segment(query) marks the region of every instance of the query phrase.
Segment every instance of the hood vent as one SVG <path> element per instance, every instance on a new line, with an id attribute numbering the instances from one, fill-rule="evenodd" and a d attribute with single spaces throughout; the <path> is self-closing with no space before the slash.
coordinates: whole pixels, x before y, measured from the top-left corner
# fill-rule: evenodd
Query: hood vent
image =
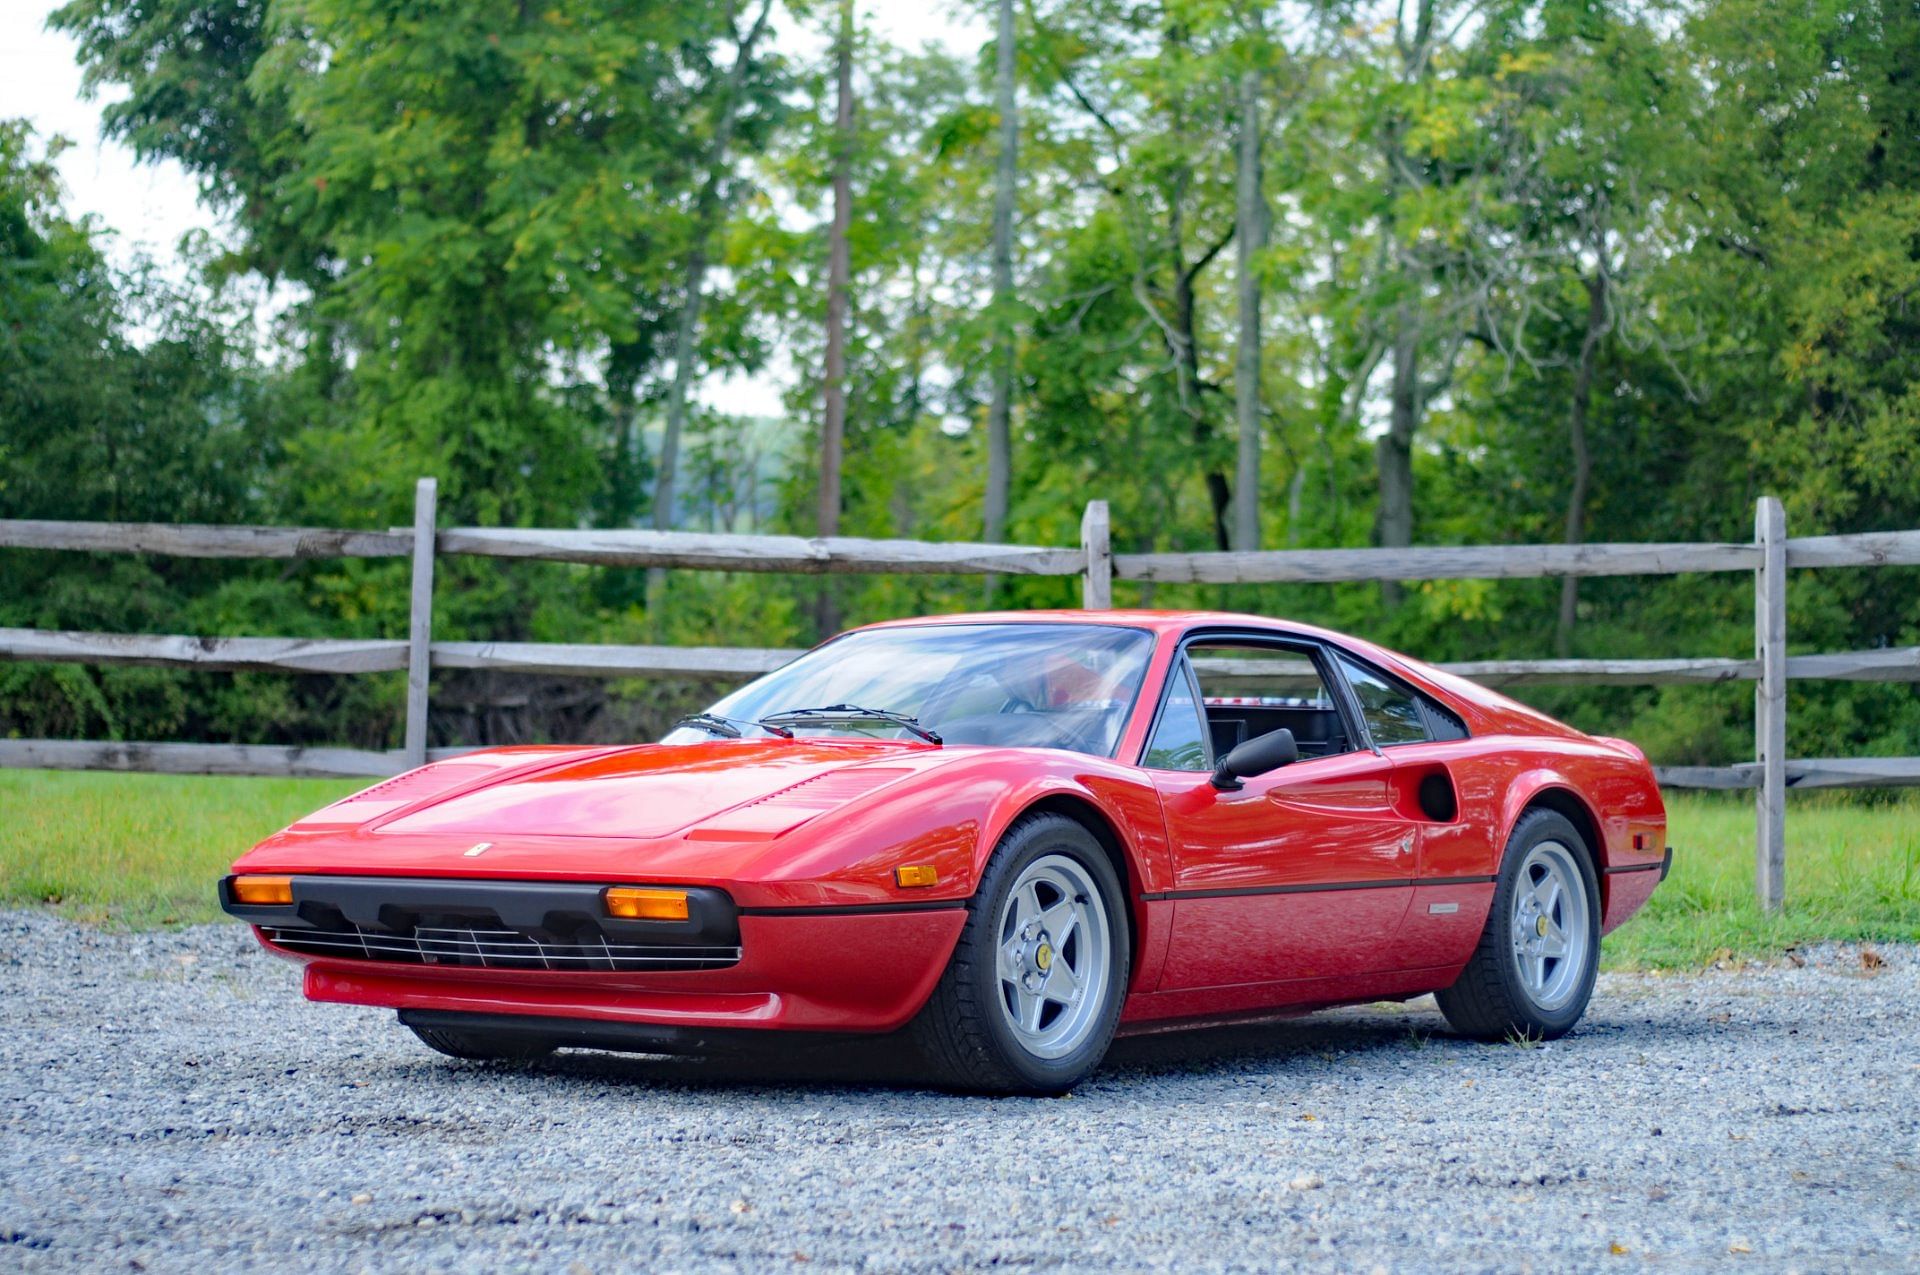
<path id="1" fill-rule="evenodd" d="M 772 840 L 822 814 L 826 813 L 911 773 L 904 768 L 852 768 L 816 776 L 717 816 L 712 823 L 687 832 L 689 840 L 732 841 Z"/>

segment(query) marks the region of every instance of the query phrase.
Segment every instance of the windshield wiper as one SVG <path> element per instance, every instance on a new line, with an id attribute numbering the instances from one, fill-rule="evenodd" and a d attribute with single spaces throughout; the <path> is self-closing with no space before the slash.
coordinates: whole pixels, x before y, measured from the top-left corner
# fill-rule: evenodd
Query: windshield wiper
<path id="1" fill-rule="evenodd" d="M 935 745 L 940 745 L 944 742 L 937 732 L 922 725 L 916 717 L 890 711 L 844 703 L 816 708 L 791 709 L 768 715 L 760 724 L 811 721 L 876 719 L 890 722 Z"/>
<path id="2" fill-rule="evenodd" d="M 793 739 L 793 731 L 764 721 L 730 717 L 704 712 L 683 716 L 675 723 L 675 727 L 692 726 L 704 729 L 716 735 L 732 739 L 743 738 L 743 727 L 754 727 L 766 730 L 772 734 L 785 739 Z"/>

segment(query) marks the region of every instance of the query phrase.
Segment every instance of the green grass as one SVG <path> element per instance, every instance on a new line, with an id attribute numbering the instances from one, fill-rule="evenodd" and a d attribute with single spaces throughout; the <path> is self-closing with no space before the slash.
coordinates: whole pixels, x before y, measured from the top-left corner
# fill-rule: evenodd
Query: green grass
<path id="1" fill-rule="evenodd" d="M 1615 968 L 1697 966 L 1723 956 L 1775 956 L 1795 946 L 1830 940 L 1920 941 L 1920 793 L 1908 792 L 1870 804 L 1836 793 L 1789 794 L 1787 813 L 1786 906 L 1773 917 L 1760 912 L 1754 893 L 1754 803 L 1750 794 L 1670 793 L 1668 843 L 1674 847 L 1674 869 L 1641 913 L 1606 939 L 1606 962 Z"/>
<path id="2" fill-rule="evenodd" d="M 0 905 L 54 904 L 65 914 L 88 921 L 139 928 L 211 920 L 220 916 L 213 887 L 237 856 L 259 840 L 314 809 L 365 786 L 365 782 L 14 770 L 0 770 Z"/>
<path id="3" fill-rule="evenodd" d="M 70 916 L 101 924 L 142 928 L 215 919 L 213 884 L 240 852 L 293 819 L 362 786 L 354 781 L 281 780 L 0 770 L 0 905 L 51 904 Z M 1607 940 L 1607 961 L 1614 967 L 1695 967 L 1722 955 L 1770 957 L 1797 945 L 1827 940 L 1920 941 L 1920 792 L 1868 806 L 1833 794 L 1793 794 L 1788 811 L 1788 906 L 1778 917 L 1763 916 L 1753 901 L 1753 802 L 1743 794 L 1671 794 L 1669 803 L 1675 870 L 1644 911 Z"/>

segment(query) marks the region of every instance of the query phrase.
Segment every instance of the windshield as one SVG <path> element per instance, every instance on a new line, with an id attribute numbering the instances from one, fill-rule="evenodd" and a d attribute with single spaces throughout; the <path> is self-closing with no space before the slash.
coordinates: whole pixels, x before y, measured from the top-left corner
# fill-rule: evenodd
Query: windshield
<path id="1" fill-rule="evenodd" d="M 856 631 L 819 648 L 716 702 L 706 711 L 753 738 L 774 733 L 751 723 L 774 717 L 780 729 L 803 735 L 849 735 L 888 739 L 914 738 L 913 729 L 879 715 L 782 716 L 809 709 L 850 706 L 910 717 L 949 744 L 1056 748 L 1111 757 L 1147 667 L 1154 640 L 1145 631 L 1104 625 L 1017 623 L 932 625 Z M 683 743 L 715 737 L 712 729 L 688 724 L 669 733 L 662 742 Z"/>

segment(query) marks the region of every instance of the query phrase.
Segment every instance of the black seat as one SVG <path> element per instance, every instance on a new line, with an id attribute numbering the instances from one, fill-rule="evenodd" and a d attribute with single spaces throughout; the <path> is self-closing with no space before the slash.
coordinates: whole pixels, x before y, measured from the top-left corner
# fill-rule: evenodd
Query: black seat
<path id="1" fill-rule="evenodd" d="M 1215 755 L 1220 756 L 1241 742 L 1283 728 L 1293 731 L 1302 758 L 1337 755 L 1351 750 L 1339 714 L 1333 707 L 1232 704 L 1208 704 L 1207 713 Z"/>

